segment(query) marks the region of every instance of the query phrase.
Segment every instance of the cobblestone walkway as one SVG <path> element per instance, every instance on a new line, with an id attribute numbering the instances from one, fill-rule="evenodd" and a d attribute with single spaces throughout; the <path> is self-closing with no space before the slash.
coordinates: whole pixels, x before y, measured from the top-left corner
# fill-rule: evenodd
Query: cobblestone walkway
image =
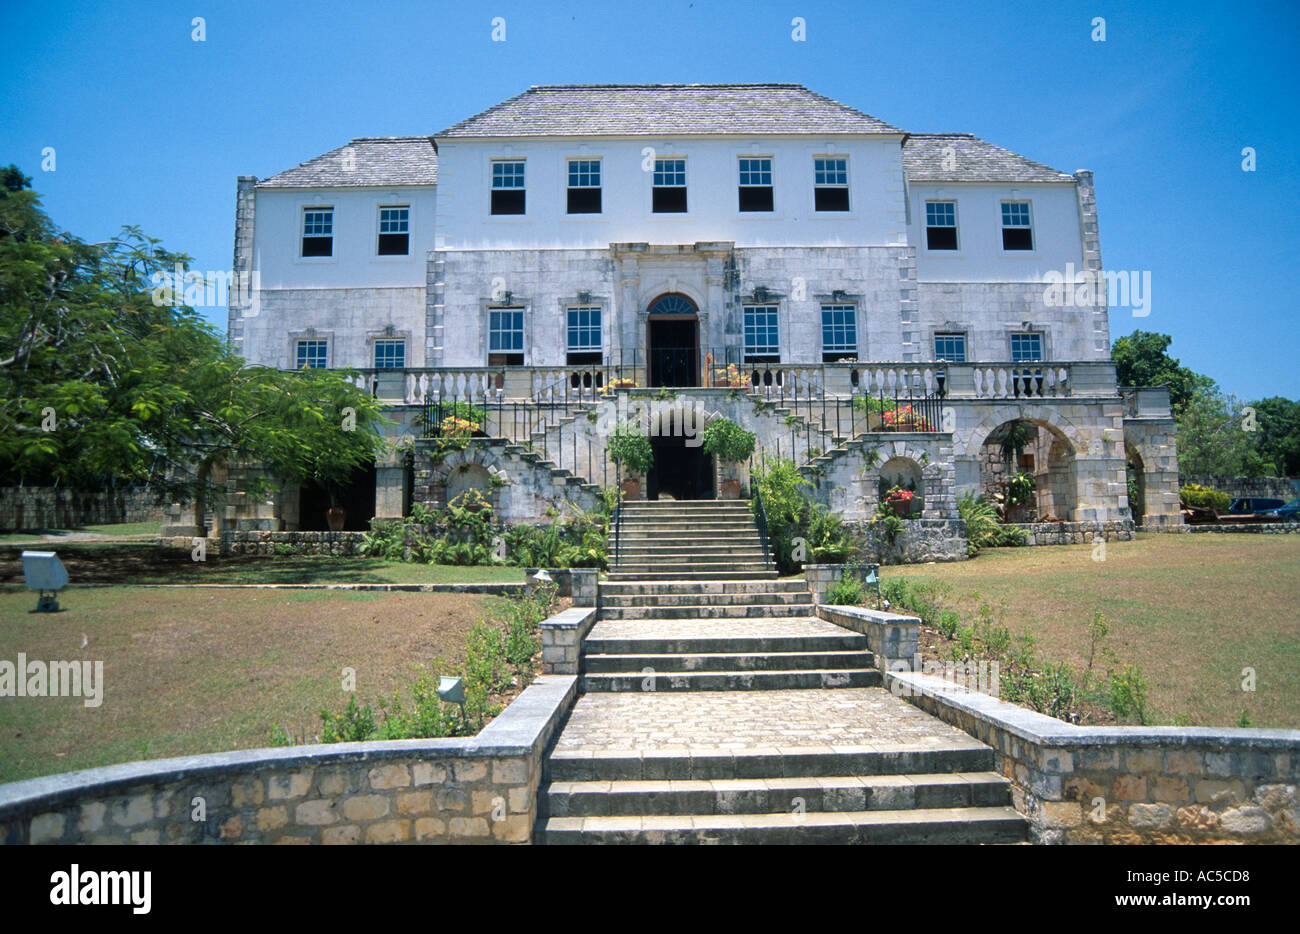
<path id="1" fill-rule="evenodd" d="M 587 749 L 603 753 L 617 750 L 700 751 L 707 748 L 735 751 L 793 747 L 824 747 L 825 752 L 841 746 L 934 749 L 967 748 L 980 745 L 969 736 L 901 700 L 882 687 L 827 690 L 732 691 L 671 693 L 640 692 L 587 694 L 578 701 L 556 745 L 557 752 Z"/>

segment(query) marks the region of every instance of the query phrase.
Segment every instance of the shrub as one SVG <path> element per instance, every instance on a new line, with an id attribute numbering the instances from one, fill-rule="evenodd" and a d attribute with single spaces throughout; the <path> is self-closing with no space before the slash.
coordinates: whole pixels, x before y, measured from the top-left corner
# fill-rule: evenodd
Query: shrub
<path id="1" fill-rule="evenodd" d="M 1146 725 L 1149 721 L 1149 715 L 1147 691 L 1148 684 L 1140 669 L 1132 665 L 1126 665 L 1120 672 L 1110 671 L 1107 704 L 1118 719 L 1136 718 L 1139 724 Z"/>
<path id="2" fill-rule="evenodd" d="M 740 463 L 749 459 L 753 454 L 756 443 L 756 435 L 725 418 L 715 418 L 707 425 L 702 434 L 702 448 L 704 453 L 715 456 L 723 461 Z"/>
<path id="3" fill-rule="evenodd" d="M 866 595 L 865 587 L 860 579 L 845 572 L 827 593 L 826 600 L 827 604 L 854 606 L 861 605 L 865 600 Z"/>
<path id="4" fill-rule="evenodd" d="M 1185 506 L 1210 509 L 1217 513 L 1223 513 L 1227 511 L 1232 498 L 1226 493 L 1211 487 L 1206 487 L 1196 484 L 1184 485 L 1180 490 L 1180 499 Z"/>
<path id="5" fill-rule="evenodd" d="M 623 422 L 616 426 L 608 445 L 609 455 L 614 461 L 633 473 L 643 475 L 648 473 L 654 467 L 654 455 L 653 448 L 648 438 L 634 424 Z"/>

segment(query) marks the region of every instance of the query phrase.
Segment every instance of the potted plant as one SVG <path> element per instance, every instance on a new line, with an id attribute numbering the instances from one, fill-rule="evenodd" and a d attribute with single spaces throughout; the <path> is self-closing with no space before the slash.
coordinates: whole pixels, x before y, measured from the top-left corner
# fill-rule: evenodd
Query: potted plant
<path id="1" fill-rule="evenodd" d="M 714 456 L 718 460 L 721 479 L 719 499 L 739 499 L 741 483 L 739 467 L 752 456 L 756 443 L 756 435 L 742 428 L 737 424 L 725 418 L 715 418 L 706 427 L 702 435 L 704 453 Z"/>
<path id="2" fill-rule="evenodd" d="M 883 502 L 892 509 L 896 516 L 905 517 L 910 513 L 914 496 L 913 491 L 895 485 L 886 492 Z"/>
<path id="3" fill-rule="evenodd" d="M 640 499 L 642 479 L 654 465 L 654 452 L 649 440 L 636 426 L 626 422 L 620 422 L 615 428 L 608 445 L 609 454 L 612 460 L 626 470 L 629 475 L 622 481 L 621 490 L 627 499 Z"/>

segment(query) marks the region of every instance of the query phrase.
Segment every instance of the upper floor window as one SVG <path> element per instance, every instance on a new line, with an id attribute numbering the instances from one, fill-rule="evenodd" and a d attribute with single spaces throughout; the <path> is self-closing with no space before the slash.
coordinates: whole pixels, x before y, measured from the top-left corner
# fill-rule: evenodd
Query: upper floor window
<path id="1" fill-rule="evenodd" d="M 322 339 L 309 339 L 296 341 L 296 368 L 327 368 L 328 354 L 328 340 Z"/>
<path id="2" fill-rule="evenodd" d="M 524 308 L 513 307 L 489 309 L 489 329 L 488 366 L 521 366 L 524 362 Z"/>
<path id="3" fill-rule="evenodd" d="M 579 365 L 598 364 L 602 362 L 602 321 L 601 308 L 597 306 L 575 306 L 567 309 L 567 365 Z"/>
<path id="4" fill-rule="evenodd" d="M 858 348 L 857 343 L 856 320 L 857 305 L 852 304 L 823 304 L 821 308 L 822 316 L 822 330 L 823 362 L 833 362 L 848 358 L 856 358 Z"/>
<path id="5" fill-rule="evenodd" d="M 1011 348 L 1012 362 L 1038 362 L 1044 360 L 1043 343 L 1043 337 L 1042 333 L 1031 332 L 1011 333 Z"/>
<path id="6" fill-rule="evenodd" d="M 567 214 L 598 214 L 602 211 L 601 164 L 600 160 L 574 160 L 568 162 Z"/>
<path id="7" fill-rule="evenodd" d="M 815 189 L 815 211 L 846 211 L 850 210 L 847 167 L 847 158 L 838 158 L 819 157 L 814 159 Z"/>
<path id="8" fill-rule="evenodd" d="M 521 215 L 525 213 L 525 160 L 498 160 L 492 162 L 491 215 Z"/>
<path id="9" fill-rule="evenodd" d="M 937 332 L 934 336 L 934 356 L 936 361 L 943 361 L 957 363 L 966 363 L 966 334 L 959 332 Z"/>
<path id="10" fill-rule="evenodd" d="M 780 362 L 778 305 L 744 305 L 744 363 L 765 363 Z"/>
<path id="11" fill-rule="evenodd" d="M 957 250 L 958 246 L 954 201 L 925 201 L 927 250 Z"/>
<path id="12" fill-rule="evenodd" d="M 1029 201 L 1005 201 L 1001 203 L 1003 250 L 1033 250 L 1033 237 Z"/>
<path id="13" fill-rule="evenodd" d="M 374 368 L 379 369 L 405 369 L 405 339 L 382 339 L 374 341 Z"/>
<path id="14" fill-rule="evenodd" d="M 379 210 L 379 231 L 377 249 L 377 255 L 409 255 L 409 205 L 396 205 L 394 206 L 381 206 Z"/>
<path id="15" fill-rule="evenodd" d="M 303 217 L 301 256 L 306 257 L 332 257 L 332 237 L 333 207 L 304 208 Z"/>
<path id="16" fill-rule="evenodd" d="M 653 193 L 652 212 L 657 213 L 685 213 L 687 210 L 686 159 L 655 159 L 655 166 L 653 176 Z"/>
<path id="17" fill-rule="evenodd" d="M 739 162 L 739 183 L 738 190 L 739 212 L 773 212 L 774 202 L 772 176 L 772 159 L 763 157 L 740 157 Z"/>

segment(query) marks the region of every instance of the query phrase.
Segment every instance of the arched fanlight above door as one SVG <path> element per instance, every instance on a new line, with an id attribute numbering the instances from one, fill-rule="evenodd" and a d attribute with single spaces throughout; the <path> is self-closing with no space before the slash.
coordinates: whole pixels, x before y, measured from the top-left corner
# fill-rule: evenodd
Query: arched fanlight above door
<path id="1" fill-rule="evenodd" d="M 688 297 L 679 293 L 667 293 L 654 300 L 648 308 L 648 315 L 694 315 L 698 313 L 698 308 Z"/>

